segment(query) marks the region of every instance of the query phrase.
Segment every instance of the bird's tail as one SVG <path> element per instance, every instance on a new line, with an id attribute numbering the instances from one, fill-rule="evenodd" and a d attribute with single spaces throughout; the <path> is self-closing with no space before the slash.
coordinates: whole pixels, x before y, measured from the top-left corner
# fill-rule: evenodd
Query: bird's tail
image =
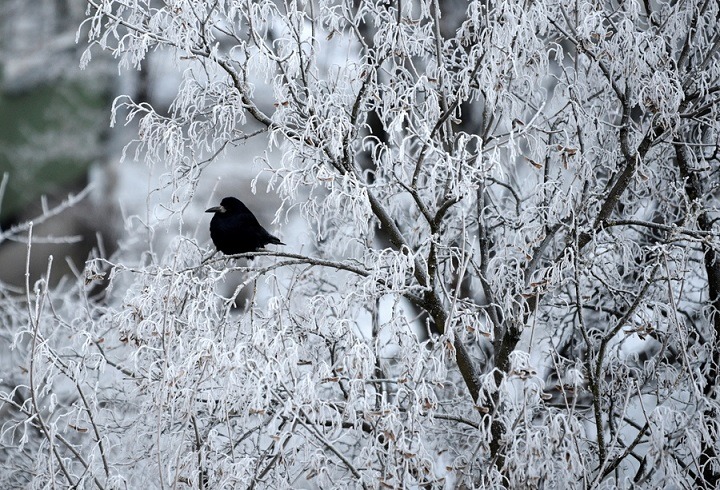
<path id="1" fill-rule="evenodd" d="M 268 238 L 269 243 L 279 245 L 287 245 L 284 243 L 278 238 L 272 235 L 271 234 Z"/>

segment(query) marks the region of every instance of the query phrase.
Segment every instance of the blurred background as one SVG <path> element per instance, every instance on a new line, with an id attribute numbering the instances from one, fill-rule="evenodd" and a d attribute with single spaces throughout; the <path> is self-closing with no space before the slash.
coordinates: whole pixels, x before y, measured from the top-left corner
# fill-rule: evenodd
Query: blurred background
<path id="1" fill-rule="evenodd" d="M 228 194 L 244 200 L 267 228 L 288 242 L 289 231 L 270 225 L 279 204 L 260 181 L 257 197 L 250 193 L 250 182 L 261 169 L 252 160 L 266 151 L 265 135 L 252 139 L 242 147 L 230 150 L 204 172 L 201 184 L 179 220 L 179 226 L 166 226 L 164 232 L 153 227 L 158 205 L 170 195 L 160 184 L 164 169 L 150 169 L 143 161 L 121 160 L 122 148 L 137 135 L 135 125 L 124 126 L 124 117 L 121 113 L 115 128 L 110 128 L 112 100 L 125 93 L 138 102 L 149 102 L 160 114 L 167 110 L 177 89 L 179 78 L 165 52 L 150 52 L 141 69 L 118 71 L 117 61 L 97 47 L 92 48 L 92 60 L 86 68 L 80 70 L 80 59 L 87 46 L 87 29 L 80 27 L 85 17 L 86 2 L 82 0 L 3 0 L 0 4 L 0 177 L 5 184 L 0 201 L 0 229 L 5 230 L 42 214 L 42 200 L 44 195 L 50 207 L 90 185 L 90 194 L 81 203 L 33 229 L 31 279 L 37 279 L 46 271 L 49 254 L 54 256 L 51 282 L 55 283 L 75 265 L 79 271 L 93 248 L 109 256 L 120 242 L 143 253 L 159 253 L 177 232 L 196 237 L 202 247 L 210 248 L 207 229 L 210 217 L 202 212 Z M 24 286 L 27 248 L 21 237 L 0 242 L 0 281 L 9 286 Z M 75 237 L 71 243 L 41 243 L 45 237 L 50 242 L 68 242 L 60 237 Z"/>

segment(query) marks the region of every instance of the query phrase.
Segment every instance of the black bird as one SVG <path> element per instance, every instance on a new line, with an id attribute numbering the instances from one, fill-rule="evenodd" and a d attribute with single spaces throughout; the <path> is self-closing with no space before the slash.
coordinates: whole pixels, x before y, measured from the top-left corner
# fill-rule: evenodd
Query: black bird
<path id="1" fill-rule="evenodd" d="M 251 211 L 239 200 L 234 197 L 224 197 L 218 206 L 206 210 L 206 212 L 214 213 L 210 223 L 210 235 L 217 249 L 227 255 L 231 255 L 259 250 L 268 244 L 286 245 L 280 239 L 267 232 L 259 223 Z"/>

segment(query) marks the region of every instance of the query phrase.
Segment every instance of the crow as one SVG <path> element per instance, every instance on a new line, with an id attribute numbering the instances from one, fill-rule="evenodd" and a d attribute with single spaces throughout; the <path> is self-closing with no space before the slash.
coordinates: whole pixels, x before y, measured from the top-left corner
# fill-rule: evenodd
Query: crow
<path id="1" fill-rule="evenodd" d="M 221 200 L 220 205 L 206 210 L 205 212 L 214 213 L 210 223 L 210 236 L 217 249 L 227 255 L 258 251 L 268 244 L 285 245 L 282 241 L 265 230 L 259 223 L 251 211 L 239 200 L 234 197 L 226 197 Z"/>

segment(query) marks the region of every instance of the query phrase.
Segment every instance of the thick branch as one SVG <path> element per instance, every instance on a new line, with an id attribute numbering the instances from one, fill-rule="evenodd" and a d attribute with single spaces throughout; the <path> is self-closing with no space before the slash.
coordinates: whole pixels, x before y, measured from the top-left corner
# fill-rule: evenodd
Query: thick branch
<path id="1" fill-rule="evenodd" d="M 435 278 L 426 273 L 422 263 L 416 256 L 415 261 L 415 276 L 419 283 L 427 289 L 421 305 L 431 316 L 438 330 L 442 334 L 446 333 L 447 323 L 447 315 L 439 297 L 434 287 Z M 392 244 L 400 250 L 410 250 L 400 230 L 371 191 L 369 189 L 367 194 L 373 212 L 386 232 Z M 456 337 L 454 341 L 454 346 L 456 353 L 456 361 L 474 402 L 477 401 L 479 393 L 479 385 L 476 374 L 469 355 L 461 340 Z"/>
<path id="2" fill-rule="evenodd" d="M 717 252 L 710 242 L 703 241 L 702 245 L 704 256 L 704 263 L 708 281 L 708 288 L 709 302 L 711 306 L 710 318 L 714 333 L 712 344 L 708 350 L 712 353 L 705 372 L 704 395 L 710 397 L 716 392 L 718 380 L 720 361 L 720 298 L 720 259 Z M 692 172 L 690 166 L 690 155 L 687 147 L 676 143 L 675 148 L 676 160 L 681 176 L 685 183 L 685 190 L 690 203 L 697 206 L 701 205 L 703 194 L 703 187 L 696 172 Z M 711 441 L 702 441 L 702 452 L 700 456 L 700 468 L 702 472 L 701 481 L 715 488 L 720 480 L 720 475 L 714 469 L 718 456 Z M 712 232 L 712 221 L 706 209 L 702 209 L 698 215 L 697 221 L 700 229 L 704 232 Z M 717 414 L 712 406 L 705 411 L 706 420 L 718 431 Z"/>

